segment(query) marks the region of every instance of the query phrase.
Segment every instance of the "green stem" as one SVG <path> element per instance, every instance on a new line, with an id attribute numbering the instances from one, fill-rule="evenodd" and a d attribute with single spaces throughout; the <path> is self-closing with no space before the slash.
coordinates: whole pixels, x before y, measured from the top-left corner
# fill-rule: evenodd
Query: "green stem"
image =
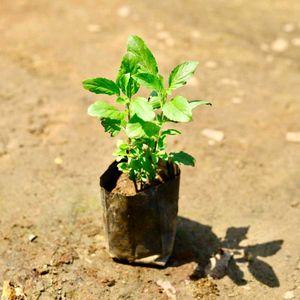
<path id="1" fill-rule="evenodd" d="M 136 180 L 134 178 L 133 183 L 134 181 L 135 191 L 138 192 L 138 189 Z"/>
<path id="2" fill-rule="evenodd" d="M 130 110 L 130 104 L 131 98 L 128 98 L 128 100 L 126 104 L 127 109 L 128 113 L 127 116 L 128 114 L 128 122 L 129 122 L 131 117 Z M 129 137 L 128 139 L 128 143 L 130 146 L 131 142 L 131 140 Z"/>

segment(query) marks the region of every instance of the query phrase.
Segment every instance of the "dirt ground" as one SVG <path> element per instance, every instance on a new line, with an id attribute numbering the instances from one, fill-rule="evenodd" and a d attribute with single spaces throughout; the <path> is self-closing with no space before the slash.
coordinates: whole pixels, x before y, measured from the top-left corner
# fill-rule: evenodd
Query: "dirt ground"
<path id="1" fill-rule="evenodd" d="M 0 227 L 0 287 L 6 279 L 24 289 L 28 299 L 78 299 L 82 300 L 109 299 L 300 299 L 300 144 L 286 140 L 287 132 L 300 132 L 300 2 L 296 0 L 231 0 L 94 1 L 66 0 L 1 0 L 0 5 Z M 182 167 L 178 232 L 173 256 L 168 267 L 163 269 L 118 264 L 109 258 L 104 248 L 98 181 L 99 176 L 113 159 L 111 155 L 116 142 L 105 134 L 97 122 L 86 114 L 86 107 L 97 99 L 105 98 L 91 94 L 81 88 L 81 81 L 87 78 L 101 76 L 114 78 L 130 34 L 137 34 L 144 38 L 157 58 L 161 73 L 166 75 L 174 65 L 185 60 L 198 60 L 200 64 L 194 80 L 180 91 L 190 99 L 210 99 L 213 103 L 212 107 L 199 108 L 192 123 L 181 126 L 182 139 L 170 138 L 169 145 L 172 150 L 186 150 L 198 160 L 195 168 Z M 219 280 L 198 277 L 209 258 L 220 247 L 230 248 L 234 253 L 227 275 Z M 204 128 L 217 129 L 225 134 L 222 142 L 211 141 L 201 133 Z M 168 294 L 159 286 L 163 282 L 173 285 Z"/>

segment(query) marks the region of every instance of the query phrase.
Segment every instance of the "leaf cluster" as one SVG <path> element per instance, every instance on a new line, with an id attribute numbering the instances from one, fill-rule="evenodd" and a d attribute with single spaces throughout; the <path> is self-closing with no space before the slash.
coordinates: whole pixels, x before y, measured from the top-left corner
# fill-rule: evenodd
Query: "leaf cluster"
<path id="1" fill-rule="evenodd" d="M 120 68 L 116 77 L 115 81 L 101 77 L 83 80 L 83 87 L 93 93 L 100 94 L 114 95 L 116 104 L 121 105 L 122 109 L 100 99 L 88 107 L 88 114 L 99 119 L 105 131 L 113 137 L 122 132 L 127 136 L 127 140 L 119 140 L 114 154 L 119 162 L 118 167 L 121 171 L 129 174 L 129 178 L 140 185 L 150 184 L 157 178 L 160 163 L 164 163 L 168 165 L 179 164 L 194 166 L 196 160 L 190 155 L 182 151 L 167 153 L 166 148 L 166 136 L 182 134 L 178 130 L 165 127 L 169 124 L 192 121 L 192 110 L 198 106 L 211 104 L 207 101 L 201 100 L 188 100 L 182 96 L 172 96 L 173 91 L 185 85 L 193 75 L 198 64 L 196 61 L 187 61 L 177 66 L 171 71 L 166 85 L 163 77 L 159 72 L 156 59 L 145 43 L 140 37 L 133 35 L 128 38 L 127 53 L 123 56 Z M 141 86 L 149 90 L 150 97 L 146 98 L 136 95 Z"/>

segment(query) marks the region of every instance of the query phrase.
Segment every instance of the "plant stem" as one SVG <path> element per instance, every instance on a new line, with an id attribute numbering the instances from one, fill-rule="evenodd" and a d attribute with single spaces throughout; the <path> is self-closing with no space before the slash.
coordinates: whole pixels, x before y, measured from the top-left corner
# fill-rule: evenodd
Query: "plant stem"
<path id="1" fill-rule="evenodd" d="M 172 165 L 169 161 L 165 162 L 167 163 L 167 167 L 169 175 L 169 176 L 172 180 L 175 176 L 174 172 L 173 163 Z"/>
<path id="2" fill-rule="evenodd" d="M 131 117 L 130 110 L 130 104 L 131 98 L 129 98 L 127 103 L 126 104 L 127 109 L 128 113 L 128 122 L 129 122 Z M 131 142 L 131 138 L 128 138 L 128 143 L 130 146 Z"/>
<path id="3" fill-rule="evenodd" d="M 134 183 L 136 193 L 137 191 L 138 193 L 138 189 L 137 184 L 135 178 L 133 181 Z"/>

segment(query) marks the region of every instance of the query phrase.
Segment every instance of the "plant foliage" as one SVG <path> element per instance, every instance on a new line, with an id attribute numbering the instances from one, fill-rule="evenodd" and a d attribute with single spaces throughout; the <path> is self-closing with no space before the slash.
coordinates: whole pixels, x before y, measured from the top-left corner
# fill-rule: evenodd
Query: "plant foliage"
<path id="1" fill-rule="evenodd" d="M 122 60 L 120 68 L 115 81 L 104 78 L 96 78 L 83 81 L 83 87 L 94 93 L 99 94 L 116 95 L 115 104 L 123 107 L 121 109 L 107 102 L 100 100 L 89 106 L 88 114 L 99 119 L 105 131 L 109 133 L 112 137 L 116 136 L 121 132 L 125 133 L 126 139 L 118 141 L 116 150 L 114 154 L 119 163 L 118 168 L 123 172 L 129 174 L 129 178 L 140 185 L 151 184 L 157 177 L 160 163 L 165 163 L 168 167 L 173 163 L 194 166 L 196 161 L 192 156 L 182 151 L 168 153 L 166 149 L 166 136 L 178 135 L 182 133 L 176 129 L 165 128 L 168 124 L 192 121 L 192 115 L 193 109 L 200 105 L 211 105 L 207 100 L 188 100 L 182 96 L 172 96 L 172 91 L 186 84 L 195 72 L 198 62 L 192 61 L 187 61 L 175 67 L 171 72 L 168 79 L 168 86 L 165 86 L 163 76 L 159 74 L 156 59 L 145 43 L 140 37 L 133 35 L 128 38 L 127 51 Z M 151 95 L 147 98 L 135 96 L 141 86 L 149 90 Z"/>

